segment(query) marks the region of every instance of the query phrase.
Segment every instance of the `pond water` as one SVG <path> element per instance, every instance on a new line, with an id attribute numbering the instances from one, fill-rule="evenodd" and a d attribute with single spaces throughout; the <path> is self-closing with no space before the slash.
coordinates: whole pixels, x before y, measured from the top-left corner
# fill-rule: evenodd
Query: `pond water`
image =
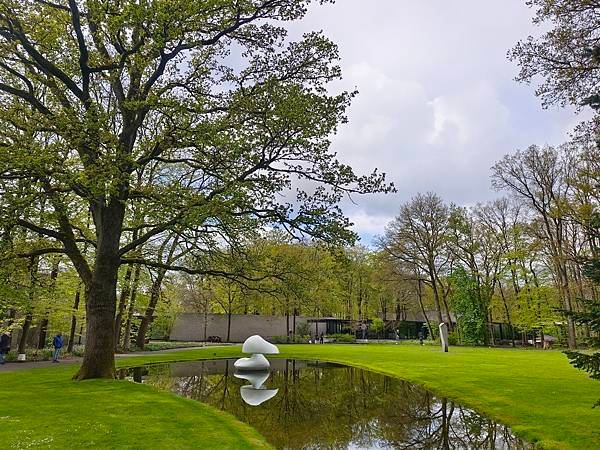
<path id="1" fill-rule="evenodd" d="M 120 377 L 170 390 L 182 396 L 201 401 L 228 412 L 252 426 L 277 448 L 282 449 L 523 449 L 532 448 L 514 436 L 508 428 L 450 400 L 436 396 L 415 384 L 369 371 L 331 363 L 284 359 L 272 359 L 270 372 L 247 374 L 236 373 L 233 366 L 234 360 L 212 360 L 157 365 L 121 370 Z"/>

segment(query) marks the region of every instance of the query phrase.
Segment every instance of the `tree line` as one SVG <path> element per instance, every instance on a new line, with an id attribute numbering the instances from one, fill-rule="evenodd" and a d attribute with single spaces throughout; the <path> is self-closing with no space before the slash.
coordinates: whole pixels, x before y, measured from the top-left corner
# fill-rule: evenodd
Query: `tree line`
<path id="1" fill-rule="evenodd" d="M 579 341 L 589 344 L 599 337 L 590 325 L 576 326 L 575 314 L 587 311 L 598 303 L 600 292 L 590 273 L 598 256 L 600 234 L 598 208 L 600 197 L 599 171 L 600 157 L 595 143 L 584 145 L 577 141 L 556 148 L 533 146 L 506 156 L 492 167 L 492 183 L 506 196 L 470 207 L 448 204 L 434 192 L 419 194 L 400 206 L 398 215 L 390 222 L 374 248 L 359 247 L 329 248 L 309 243 L 300 244 L 273 236 L 250 244 L 252 258 L 238 260 L 240 271 L 257 280 L 251 285 L 217 277 L 204 277 L 183 288 L 189 309 L 198 312 L 205 311 L 229 314 L 260 314 L 328 316 L 361 322 L 374 319 L 401 322 L 408 311 L 427 319 L 426 311 L 435 311 L 434 325 L 445 321 L 463 342 L 471 344 L 494 344 L 493 323 L 508 323 L 511 335 L 507 337 L 511 344 L 528 341 L 533 331 L 543 344 L 545 334 L 551 334 L 573 349 Z M 286 269 L 274 277 L 277 267 Z M 428 324 L 432 331 L 438 327 Z"/>

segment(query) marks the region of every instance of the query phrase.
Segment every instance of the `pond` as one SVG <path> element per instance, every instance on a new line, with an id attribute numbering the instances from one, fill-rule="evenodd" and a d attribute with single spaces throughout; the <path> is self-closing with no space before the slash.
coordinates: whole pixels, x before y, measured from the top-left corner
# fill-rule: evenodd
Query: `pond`
<path id="1" fill-rule="evenodd" d="M 240 373 L 233 370 L 234 359 L 185 362 L 120 370 L 120 377 L 170 390 L 179 395 L 207 403 L 232 414 L 252 426 L 277 448 L 284 449 L 523 449 L 532 447 L 514 436 L 508 428 L 452 401 L 435 395 L 420 386 L 398 379 L 365 370 L 332 363 L 285 359 L 272 359 L 270 371 L 261 373 Z"/>

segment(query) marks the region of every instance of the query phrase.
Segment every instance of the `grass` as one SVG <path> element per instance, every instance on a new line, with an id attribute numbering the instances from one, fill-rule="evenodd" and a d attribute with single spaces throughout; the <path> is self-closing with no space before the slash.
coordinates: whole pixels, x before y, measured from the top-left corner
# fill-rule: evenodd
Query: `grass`
<path id="1" fill-rule="evenodd" d="M 200 403 L 157 390 L 149 386 L 124 381 L 92 380 L 78 382 L 70 380 L 76 369 L 73 365 L 0 374 L 0 448 L 105 449 L 176 449 L 191 448 L 214 449 L 238 449 L 271 448 L 254 429 L 238 421 L 232 416 Z"/>
<path id="2" fill-rule="evenodd" d="M 419 383 L 439 394 L 452 398 L 510 426 L 517 435 L 543 448 L 566 449 L 570 448 L 591 449 L 600 448 L 600 408 L 590 408 L 600 395 L 600 384 L 569 365 L 566 357 L 557 351 L 547 351 L 453 347 L 448 355 L 441 353 L 435 346 L 399 345 L 281 345 L 281 357 L 328 360 L 366 368 Z M 71 382 L 70 377 L 76 369 L 73 365 L 0 374 L 0 423 L 2 440 L 15 448 L 38 445 L 54 448 L 261 448 L 269 447 L 256 432 L 227 415 L 207 406 L 141 385 L 120 381 L 97 381 Z M 240 353 L 240 347 L 210 348 L 118 359 L 119 366 L 220 357 L 237 357 Z"/>

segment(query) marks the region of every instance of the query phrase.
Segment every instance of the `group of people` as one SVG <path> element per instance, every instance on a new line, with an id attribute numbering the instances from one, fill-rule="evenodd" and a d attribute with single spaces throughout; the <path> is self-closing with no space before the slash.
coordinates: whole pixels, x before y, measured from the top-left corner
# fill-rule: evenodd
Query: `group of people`
<path id="1" fill-rule="evenodd" d="M 6 355 L 9 353 L 11 340 L 10 335 L 5 332 L 0 335 L 0 365 L 4 365 L 6 362 Z M 53 354 L 52 363 L 58 363 L 59 359 L 64 343 L 63 337 L 61 332 L 58 332 L 53 339 Z"/>

